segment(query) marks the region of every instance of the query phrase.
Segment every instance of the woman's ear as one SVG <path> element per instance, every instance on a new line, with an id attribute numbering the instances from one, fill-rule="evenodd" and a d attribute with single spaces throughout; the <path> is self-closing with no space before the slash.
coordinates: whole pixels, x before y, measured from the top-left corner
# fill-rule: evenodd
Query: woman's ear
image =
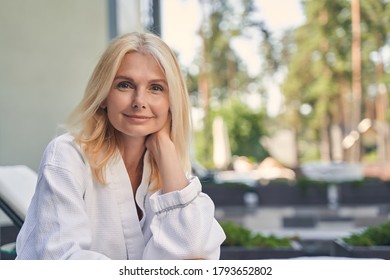
<path id="1" fill-rule="evenodd" d="M 107 103 L 106 98 L 105 100 L 101 102 L 100 107 L 102 109 L 107 112 Z"/>

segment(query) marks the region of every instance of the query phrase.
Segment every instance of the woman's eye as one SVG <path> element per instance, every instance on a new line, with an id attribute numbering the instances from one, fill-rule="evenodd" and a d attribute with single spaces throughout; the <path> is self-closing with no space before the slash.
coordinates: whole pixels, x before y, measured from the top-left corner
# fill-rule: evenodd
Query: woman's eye
<path id="1" fill-rule="evenodd" d="M 115 87 L 120 90 L 125 90 L 133 88 L 134 87 L 130 84 L 132 83 L 126 82 L 121 82 Z"/>
<path id="2" fill-rule="evenodd" d="M 163 91 L 164 90 L 162 86 L 158 85 L 152 85 L 151 88 L 151 90 L 156 91 Z"/>

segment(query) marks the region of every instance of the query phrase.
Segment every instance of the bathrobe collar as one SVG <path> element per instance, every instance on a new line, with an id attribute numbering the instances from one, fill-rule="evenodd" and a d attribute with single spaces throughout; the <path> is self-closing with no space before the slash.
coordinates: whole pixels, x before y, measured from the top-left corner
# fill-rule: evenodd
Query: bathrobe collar
<path id="1" fill-rule="evenodd" d="M 113 189 L 118 207 L 120 217 L 122 225 L 127 252 L 128 259 L 141 259 L 146 242 L 142 230 L 145 220 L 145 200 L 147 197 L 151 173 L 151 168 L 149 158 L 149 153 L 147 150 L 144 157 L 143 173 L 141 183 L 137 190 L 134 198 L 132 186 L 123 160 L 121 156 L 119 156 L 107 167 L 106 176 L 109 188 Z M 137 201 L 137 203 L 142 212 L 142 218 L 139 222 L 135 201 Z"/>

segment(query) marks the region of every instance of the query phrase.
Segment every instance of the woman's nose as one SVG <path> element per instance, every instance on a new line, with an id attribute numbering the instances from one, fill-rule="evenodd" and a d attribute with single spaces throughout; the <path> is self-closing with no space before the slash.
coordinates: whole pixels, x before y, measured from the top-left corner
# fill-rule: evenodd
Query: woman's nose
<path id="1" fill-rule="evenodd" d="M 146 108 L 146 104 L 145 95 L 146 91 L 142 89 L 137 89 L 134 94 L 131 106 L 134 109 L 144 109 Z"/>

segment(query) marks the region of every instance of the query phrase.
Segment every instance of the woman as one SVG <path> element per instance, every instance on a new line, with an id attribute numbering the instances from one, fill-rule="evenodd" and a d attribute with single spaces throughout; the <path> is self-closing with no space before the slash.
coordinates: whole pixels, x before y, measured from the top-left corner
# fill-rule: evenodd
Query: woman
<path id="1" fill-rule="evenodd" d="M 226 236 L 214 217 L 214 205 L 208 196 L 201 192 L 201 185 L 198 179 L 190 176 L 189 145 L 190 125 L 188 93 L 176 59 L 169 47 L 154 34 L 132 33 L 118 38 L 111 43 L 99 61 L 87 86 L 84 98 L 71 115 L 68 127 L 69 132 L 54 139 L 47 147 L 41 163 L 37 187 L 24 224 L 17 238 L 17 259 L 218 259 L 220 246 Z"/>

